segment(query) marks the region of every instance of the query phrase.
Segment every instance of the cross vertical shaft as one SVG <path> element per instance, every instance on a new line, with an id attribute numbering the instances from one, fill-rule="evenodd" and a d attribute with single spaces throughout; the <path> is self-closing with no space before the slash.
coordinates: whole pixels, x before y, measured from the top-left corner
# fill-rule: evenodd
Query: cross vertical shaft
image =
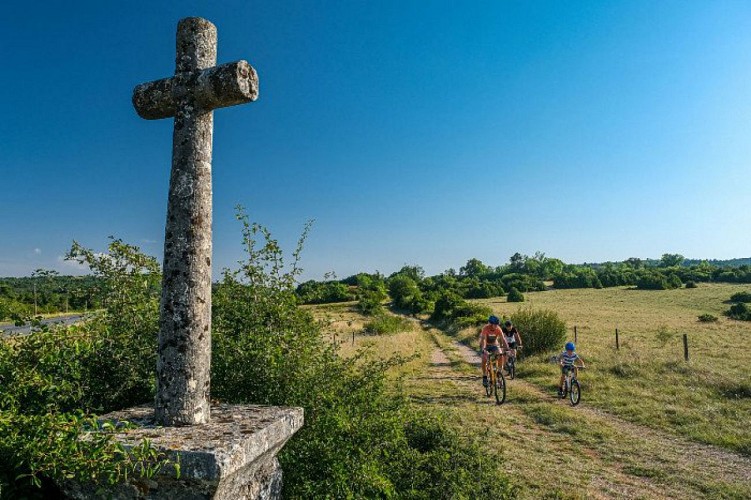
<path id="1" fill-rule="evenodd" d="M 209 399 L 211 344 L 211 296 L 212 208 L 211 168 L 213 121 L 213 110 L 201 110 L 192 91 L 199 71 L 216 65 L 217 35 L 215 26 L 204 19 L 188 18 L 179 22 L 177 36 L 176 70 L 173 87 L 176 108 L 173 137 L 173 153 L 165 237 L 157 378 L 156 419 L 172 425 L 185 425 L 203 423 L 209 421 Z"/>
<path id="2" fill-rule="evenodd" d="M 133 92 L 133 105 L 140 117 L 147 119 L 174 118 L 173 153 L 165 237 L 156 387 L 155 416 L 159 423 L 171 426 L 207 423 L 210 416 L 209 398 L 211 349 L 211 306 L 212 204 L 211 172 L 213 123 L 213 110 L 254 101 L 258 96 L 258 76 L 245 59 L 215 67 L 217 52 L 217 31 L 213 24 L 203 18 L 187 18 L 179 21 L 177 35 L 176 68 L 174 76 L 137 85 Z"/>

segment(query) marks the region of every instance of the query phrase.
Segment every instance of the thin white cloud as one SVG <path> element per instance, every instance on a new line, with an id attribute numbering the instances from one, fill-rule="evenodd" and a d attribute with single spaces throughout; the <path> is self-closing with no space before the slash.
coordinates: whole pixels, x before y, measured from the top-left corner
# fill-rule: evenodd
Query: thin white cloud
<path id="1" fill-rule="evenodd" d="M 33 252 L 37 255 L 41 255 L 42 254 L 42 250 L 39 248 L 34 248 Z"/>
<path id="2" fill-rule="evenodd" d="M 85 264 L 81 264 L 74 260 L 66 260 L 65 256 L 61 255 L 57 256 L 58 267 L 64 268 L 68 270 L 82 271 L 88 271 L 89 267 Z"/>

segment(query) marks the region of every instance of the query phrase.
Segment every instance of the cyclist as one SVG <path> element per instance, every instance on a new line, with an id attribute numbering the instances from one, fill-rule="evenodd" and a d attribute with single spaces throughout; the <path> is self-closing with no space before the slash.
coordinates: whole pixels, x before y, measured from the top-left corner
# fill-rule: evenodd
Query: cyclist
<path id="1" fill-rule="evenodd" d="M 565 350 L 559 357 L 559 363 L 561 367 L 561 373 L 558 392 L 559 396 L 563 395 L 563 390 L 565 375 L 572 370 L 574 370 L 574 376 L 578 378 L 578 368 L 584 368 L 584 360 L 575 351 L 575 344 L 572 342 L 568 342 L 565 346 Z M 581 366 L 576 366 L 575 362 L 578 360 L 581 362 Z"/>
<path id="2" fill-rule="evenodd" d="M 504 351 L 508 349 L 508 345 L 501 329 L 499 326 L 500 322 L 498 317 L 491 315 L 488 320 L 488 324 L 484 326 L 480 334 L 479 341 L 482 358 L 483 386 L 487 387 L 488 383 L 488 376 L 489 354 L 497 352 L 501 355 L 499 367 L 505 363 Z"/>
<path id="3" fill-rule="evenodd" d="M 522 340 L 519 333 L 517 328 L 513 325 L 512 321 L 507 319 L 501 329 L 508 345 L 509 351 L 508 351 L 512 356 L 516 357 L 517 353 L 517 346 L 520 350 L 522 347 Z"/>

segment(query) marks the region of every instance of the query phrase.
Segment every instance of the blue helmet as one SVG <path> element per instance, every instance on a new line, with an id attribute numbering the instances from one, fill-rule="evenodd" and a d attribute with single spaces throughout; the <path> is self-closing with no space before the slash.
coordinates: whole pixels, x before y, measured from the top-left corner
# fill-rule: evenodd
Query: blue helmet
<path id="1" fill-rule="evenodd" d="M 575 349 L 575 344 L 572 342 L 567 342 L 565 346 L 565 350 L 569 351 L 574 351 Z"/>
<path id="2" fill-rule="evenodd" d="M 500 322 L 499 318 L 493 315 L 491 315 L 488 320 L 489 323 L 495 325 L 499 325 L 500 323 Z"/>

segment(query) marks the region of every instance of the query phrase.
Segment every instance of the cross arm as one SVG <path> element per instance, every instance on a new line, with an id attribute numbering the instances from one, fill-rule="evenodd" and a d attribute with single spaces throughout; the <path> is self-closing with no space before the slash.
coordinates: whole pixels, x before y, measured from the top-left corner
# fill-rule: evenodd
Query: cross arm
<path id="1" fill-rule="evenodd" d="M 181 89 L 192 94 L 196 106 L 205 111 L 255 101 L 258 97 L 258 80 L 257 73 L 247 61 L 241 60 L 183 75 L 154 81 L 138 85 L 134 88 L 132 102 L 139 116 L 145 119 L 159 119 L 176 116 L 176 93 L 180 91 L 177 79 L 187 76 L 188 89 Z"/>

